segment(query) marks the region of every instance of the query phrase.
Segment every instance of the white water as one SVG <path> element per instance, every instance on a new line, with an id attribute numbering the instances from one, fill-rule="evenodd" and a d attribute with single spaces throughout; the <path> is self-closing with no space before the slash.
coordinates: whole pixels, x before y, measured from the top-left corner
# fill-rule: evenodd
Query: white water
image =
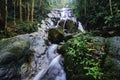
<path id="1" fill-rule="evenodd" d="M 56 44 L 52 44 L 47 50 L 46 52 L 49 63 L 50 61 L 51 63 L 52 59 L 54 59 L 57 53 L 57 49 L 58 45 Z"/>
<path id="2" fill-rule="evenodd" d="M 85 30 L 84 30 L 82 25 L 81 22 L 78 22 L 78 30 L 81 30 L 84 34 L 85 32 Z"/>
<path id="3" fill-rule="evenodd" d="M 59 19 L 64 20 L 69 19 L 70 12 L 68 8 L 62 8 L 61 11 L 61 18 Z"/>
<path id="4" fill-rule="evenodd" d="M 77 21 L 75 17 L 73 17 L 73 15 L 72 11 L 68 8 L 62 8 L 60 11 L 61 17 L 60 15 L 60 19 L 57 24 L 56 27 L 58 27 L 60 22 L 63 20 L 64 20 L 64 25 L 62 26 L 64 31 L 65 25 L 67 20 L 71 20 L 75 23 L 78 23 L 78 24 L 79 25 L 75 27 L 78 27 L 78 31 L 79 30 L 84 33 L 85 33 L 85 31 L 81 23 L 81 22 L 78 21 L 78 22 Z"/>
<path id="5" fill-rule="evenodd" d="M 47 62 L 48 66 L 43 67 L 42 70 L 41 69 L 33 79 L 34 80 L 66 80 L 66 74 L 63 67 L 62 62 L 63 59 L 61 55 L 57 53 L 57 49 L 58 45 L 56 44 L 51 44 L 48 49 L 47 48 L 45 55 L 46 53 L 46 57 L 45 61 Z M 75 26 L 79 28 L 77 29 L 82 31 L 81 32 L 85 33 L 85 29 L 84 31 L 82 24 L 79 22 L 77 22 L 76 18 L 71 15 L 73 15 L 71 10 L 68 8 L 64 8 L 59 10 L 57 11 L 59 12 L 53 11 L 52 10 L 52 14 L 47 15 L 51 17 L 54 16 L 54 18 L 58 18 L 58 16 L 60 20 L 58 22 L 56 27 L 58 27 L 59 23 L 63 20 L 64 20 L 63 31 L 65 27 L 65 25 L 67 20 L 71 20 L 75 23 L 78 23 L 78 26 Z M 49 26 L 47 27 L 50 27 L 54 25 L 54 23 L 50 23 L 52 22 L 51 19 L 50 20 L 46 20 L 49 22 Z M 57 15 L 58 13 L 59 15 L 59 16 Z M 55 12 L 55 14 L 53 13 Z M 44 22 L 43 23 L 44 25 Z"/>
<path id="6" fill-rule="evenodd" d="M 61 64 L 62 63 L 62 59 L 61 55 L 58 55 L 57 52 L 57 46 L 59 45 L 55 44 L 52 44 L 47 50 L 46 52 L 47 56 L 47 60 L 51 63 L 39 72 L 38 73 L 33 79 L 34 80 L 52 80 L 50 79 L 55 80 L 66 80 L 66 74 Z M 49 76 L 45 77 L 46 73 L 48 75 Z M 53 76 L 54 74 L 54 78 Z"/>

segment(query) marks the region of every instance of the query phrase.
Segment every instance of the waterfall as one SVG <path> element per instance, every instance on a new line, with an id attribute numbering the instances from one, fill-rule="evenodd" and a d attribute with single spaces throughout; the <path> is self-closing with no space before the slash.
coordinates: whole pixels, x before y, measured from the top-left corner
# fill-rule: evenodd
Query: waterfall
<path id="1" fill-rule="evenodd" d="M 37 74 L 33 79 L 34 80 L 66 80 L 66 74 L 62 66 L 62 59 L 61 55 L 57 55 L 59 54 L 55 55 L 57 51 L 56 52 L 57 48 L 57 45 L 56 44 L 52 44 L 47 50 L 46 55 L 47 53 L 47 59 L 50 63 L 49 66 L 46 67 Z M 47 74 L 47 77 L 45 77 L 45 74 Z"/>
<path id="2" fill-rule="evenodd" d="M 85 32 L 85 30 L 84 30 L 82 25 L 81 22 L 78 22 L 78 29 L 82 31 L 84 34 Z"/>
<path id="3" fill-rule="evenodd" d="M 32 80 L 66 80 L 66 74 L 63 67 L 63 62 L 62 64 L 63 59 L 61 55 L 57 52 L 57 49 L 59 45 L 57 44 L 50 44 L 50 45 L 46 50 L 44 53 L 45 53 L 43 59 L 42 57 L 43 61 L 44 62 L 39 61 L 42 59 L 39 59 L 39 57 L 35 57 L 35 59 L 37 58 L 36 65 L 37 63 L 37 70 L 36 68 L 37 74 L 35 74 Z M 46 18 L 45 21 L 42 21 L 42 25 L 40 31 L 38 32 L 44 32 L 46 35 L 46 31 L 48 31 L 48 29 L 54 28 L 59 26 L 59 24 L 63 19 L 64 23 L 63 25 L 62 28 L 63 26 L 63 31 L 64 31 L 67 19 L 68 20 L 74 21 L 72 22 L 74 23 L 78 23 L 78 26 L 74 26 L 78 28 L 78 30 L 82 30 L 80 31 L 84 33 L 86 31 L 83 28 L 83 27 L 79 21 L 76 21 L 78 20 L 74 17 L 73 16 L 71 9 L 67 8 L 63 8 L 61 9 L 50 11 L 52 12 L 48 14 L 48 17 L 50 18 Z M 55 23 L 57 17 L 57 20 L 59 17 L 59 20 L 58 20 L 56 25 L 53 23 Z M 38 54 L 40 50 L 40 47 L 39 49 L 37 48 L 38 49 L 37 52 Z M 54 27 L 53 27 L 54 25 L 56 26 Z M 40 70 L 39 68 L 40 66 Z M 43 65 L 44 64 L 46 65 Z"/>
<path id="4" fill-rule="evenodd" d="M 56 27 L 58 27 L 60 22 L 63 20 L 64 20 L 64 25 L 62 26 L 64 31 L 65 27 L 65 25 L 67 20 L 71 20 L 75 23 L 78 23 L 78 27 L 77 25 L 78 29 L 79 30 L 84 33 L 85 33 L 85 31 L 81 23 L 82 22 L 77 21 L 75 17 L 73 17 L 73 15 L 72 11 L 68 8 L 62 8 L 60 11 L 60 16 L 61 14 L 60 19 L 57 24 Z"/>

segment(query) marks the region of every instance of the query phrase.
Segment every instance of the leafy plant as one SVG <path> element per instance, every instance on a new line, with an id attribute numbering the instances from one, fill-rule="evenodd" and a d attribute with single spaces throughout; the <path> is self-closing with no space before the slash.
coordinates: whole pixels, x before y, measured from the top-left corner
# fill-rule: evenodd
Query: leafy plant
<path id="1" fill-rule="evenodd" d="M 88 42 L 91 42 L 92 44 L 92 41 L 90 37 L 89 36 L 91 35 L 81 35 L 79 36 L 78 36 L 71 40 L 69 40 L 65 46 L 65 56 L 64 54 L 65 59 L 65 63 L 67 74 L 69 80 L 76 80 L 81 78 L 82 79 L 83 77 L 83 80 L 86 78 L 88 79 L 89 78 L 90 80 L 93 79 L 91 80 L 95 79 L 96 80 L 101 79 L 101 78 L 103 74 L 101 71 L 100 66 L 100 62 L 94 58 L 93 57 L 93 52 L 91 52 L 95 49 L 91 47 L 89 47 Z"/>
<path id="2" fill-rule="evenodd" d="M 30 24 L 32 23 L 28 22 L 19 22 L 17 23 L 18 27 L 18 33 L 30 33 L 36 31 L 37 31 L 38 28 L 37 23 Z"/>

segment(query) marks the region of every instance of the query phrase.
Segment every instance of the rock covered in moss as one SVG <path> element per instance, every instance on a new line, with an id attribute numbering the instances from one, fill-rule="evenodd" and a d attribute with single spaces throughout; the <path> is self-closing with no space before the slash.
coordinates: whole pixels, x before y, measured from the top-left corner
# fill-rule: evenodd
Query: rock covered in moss
<path id="1" fill-rule="evenodd" d="M 72 33 L 78 31 L 78 27 L 77 29 L 78 24 L 75 22 L 71 20 L 68 20 L 64 21 L 66 20 L 61 20 L 59 24 L 63 29 L 65 29 L 66 32 L 68 32 Z"/>
<path id="2" fill-rule="evenodd" d="M 28 39 L 28 35 L 19 35 L 21 36 L 12 37 L 14 38 L 5 39 L 1 40 L 0 43 L 0 79 L 3 80 L 16 80 L 14 79 L 18 80 L 20 79 L 20 75 L 18 71 L 18 70 L 20 66 L 23 62 L 24 60 L 25 62 L 31 53 L 32 51 L 28 48 L 30 47 L 29 44 Z M 7 71 L 4 71 L 5 70 Z"/>
<path id="3" fill-rule="evenodd" d="M 52 28 L 54 29 L 50 29 L 48 33 L 48 39 L 53 43 L 59 43 L 63 41 L 64 39 L 64 33 L 62 29 L 63 28 Z"/>
<path id="4" fill-rule="evenodd" d="M 105 60 L 105 62 L 103 68 L 104 75 L 103 76 L 103 80 L 119 80 L 120 78 L 120 59 L 114 58 L 116 57 L 110 56 L 108 55 Z"/>
<path id="5" fill-rule="evenodd" d="M 19 36 L 11 38 L 2 40 L 0 42 L 0 46 L 1 44 L 0 49 L 1 49 L 0 54 L 0 63 L 8 63 L 6 62 L 7 60 L 5 59 L 9 59 L 5 57 L 13 58 L 15 61 L 20 59 L 21 57 L 22 59 L 23 54 L 26 55 L 27 53 L 27 51 L 29 48 L 30 47 L 29 44 L 27 37 L 27 35 L 23 36 L 21 36 L 17 37 Z M 10 61 L 9 62 L 10 64 Z"/>
<path id="6" fill-rule="evenodd" d="M 100 66 L 101 60 L 103 56 L 102 56 L 104 52 L 104 51 L 101 50 L 101 49 L 105 44 L 104 38 L 100 37 L 101 38 L 97 37 L 93 37 L 87 34 L 81 34 L 69 40 L 59 49 L 59 53 L 63 53 L 64 58 L 65 60 L 64 62 L 65 68 L 67 75 L 67 79 L 70 80 L 75 80 L 79 79 L 84 80 L 95 80 L 94 74 L 97 75 L 97 79 L 96 77 L 97 80 L 99 76 L 100 78 L 102 74 L 102 72 L 100 72 Z M 90 69 L 88 70 L 93 69 L 97 69 L 97 70 L 92 72 L 91 75 L 86 75 L 87 71 L 86 69 L 85 71 L 85 67 L 89 67 Z M 96 65 L 98 66 L 95 66 Z"/>
<path id="7" fill-rule="evenodd" d="M 107 49 L 108 53 L 115 57 L 116 55 L 116 57 L 120 57 L 120 37 L 116 37 L 118 36 L 115 37 L 107 38 Z"/>
<path id="8" fill-rule="evenodd" d="M 107 49 L 106 50 L 107 54 L 105 59 L 104 62 L 103 68 L 104 74 L 103 79 L 106 80 L 119 80 L 120 78 L 120 37 L 116 37 L 118 36 L 114 37 L 111 37 L 106 39 L 106 45 Z"/>
<path id="9" fill-rule="evenodd" d="M 82 34 L 78 36 L 80 36 L 84 39 L 79 41 L 80 42 L 84 40 L 85 40 L 89 41 L 87 43 L 90 48 L 92 48 L 92 54 L 93 52 L 92 57 L 94 59 L 98 59 L 96 60 L 100 61 L 100 66 L 98 67 L 100 67 L 103 74 L 103 75 L 100 80 L 119 80 L 120 78 L 120 56 L 119 58 L 120 52 L 119 54 L 120 48 L 120 44 L 119 46 L 120 41 L 120 37 L 115 37 L 107 38 L 101 37 L 97 37 L 82 35 Z M 68 40 L 68 42 L 63 45 L 59 50 L 60 53 L 64 53 L 63 54 L 65 58 L 65 63 L 64 61 L 65 67 L 65 69 L 67 73 L 67 77 L 69 80 L 73 80 L 74 78 L 74 80 L 82 78 L 80 79 L 85 80 L 95 80 L 89 76 L 84 75 L 85 73 L 84 69 L 79 65 L 78 65 L 77 61 L 74 60 L 76 60 L 81 56 L 76 55 L 72 56 L 69 55 L 69 57 L 66 53 L 66 49 L 69 47 L 72 47 L 74 43 L 74 41 L 77 41 L 73 39 L 75 38 Z M 80 50 L 78 53 L 81 51 L 81 52 L 85 52 L 86 55 L 87 53 L 87 51 L 83 49 L 82 49 L 83 51 Z M 71 54 L 73 54 L 74 53 L 74 49 L 73 52 L 71 48 Z M 76 47 L 75 51 L 76 53 L 76 50 L 78 50 Z M 80 60 L 78 61 L 79 63 L 80 61 Z M 70 42 L 69 44 L 67 43 Z M 78 37 L 77 35 L 76 37 Z M 74 46 L 75 48 L 75 45 Z"/>

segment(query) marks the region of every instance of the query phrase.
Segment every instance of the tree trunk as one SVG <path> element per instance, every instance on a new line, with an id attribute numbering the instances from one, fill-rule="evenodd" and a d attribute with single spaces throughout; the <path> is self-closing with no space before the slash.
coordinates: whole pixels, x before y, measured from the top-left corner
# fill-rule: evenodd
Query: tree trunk
<path id="1" fill-rule="evenodd" d="M 27 2 L 27 21 L 29 22 L 30 15 L 30 11 L 29 2 Z"/>
<path id="2" fill-rule="evenodd" d="M 113 14 L 112 9 L 112 7 L 111 0 L 109 0 L 110 10 L 111 16 Z"/>
<path id="3" fill-rule="evenodd" d="M 19 5 L 20 9 L 20 21 L 22 21 L 22 0 L 20 0 L 19 4 L 21 5 Z"/>
<path id="4" fill-rule="evenodd" d="M 32 6 L 31 17 L 31 21 L 33 24 L 34 16 L 34 0 L 32 0 Z"/>
<path id="5" fill-rule="evenodd" d="M 14 6 L 14 25 L 16 25 L 16 13 L 15 8 L 16 10 L 15 5 L 15 1 L 13 2 Z"/>
<path id="6" fill-rule="evenodd" d="M 8 14 L 7 7 L 7 0 L 5 0 L 5 29 L 7 29 L 7 18 Z"/>
<path id="7" fill-rule="evenodd" d="M 5 20 L 6 16 L 5 5 L 5 0 L 0 0 L 0 6 L 1 4 L 0 11 L 0 27 L 1 31 L 3 29 L 5 29 Z"/>
<path id="8" fill-rule="evenodd" d="M 40 0 L 39 5 L 39 9 L 40 9 L 42 4 L 42 0 Z"/>
<path id="9" fill-rule="evenodd" d="M 86 0 L 84 0 L 84 16 L 86 16 L 86 8 L 87 4 L 86 6 Z"/>

